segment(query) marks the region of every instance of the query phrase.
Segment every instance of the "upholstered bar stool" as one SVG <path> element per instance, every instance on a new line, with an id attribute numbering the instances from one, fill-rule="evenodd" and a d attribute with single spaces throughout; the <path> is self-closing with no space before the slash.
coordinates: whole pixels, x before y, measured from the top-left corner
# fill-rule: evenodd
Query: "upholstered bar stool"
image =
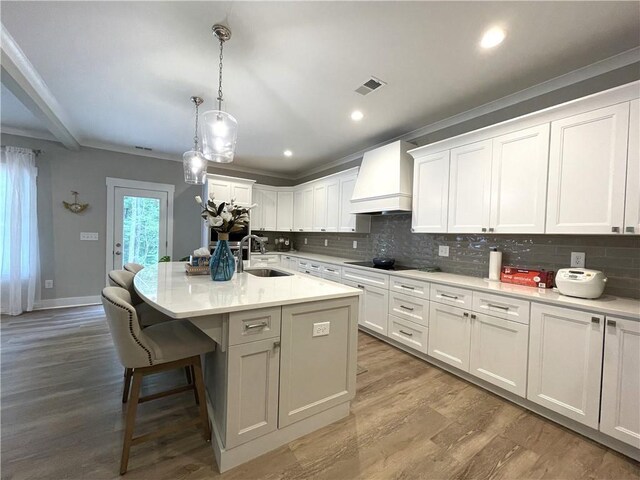
<path id="1" fill-rule="evenodd" d="M 136 292 L 133 283 L 135 274 L 124 270 L 114 270 L 109 272 L 108 277 L 110 285 L 123 288 L 128 291 L 131 297 L 131 304 L 135 307 L 142 329 L 162 322 L 174 320 L 172 318 L 162 313 L 143 301 Z"/>
<path id="2" fill-rule="evenodd" d="M 131 304 L 131 298 L 128 291 L 119 287 L 105 287 L 102 292 L 102 301 L 109 327 L 119 360 L 126 369 L 133 372 L 133 381 L 130 400 L 127 411 L 120 468 L 120 474 L 126 474 L 131 446 L 138 444 L 181 429 L 201 424 L 204 438 L 210 440 L 210 428 L 206 406 L 200 355 L 215 350 L 215 342 L 188 321 L 174 320 L 153 325 L 143 330 L 139 325 L 135 308 Z M 137 404 L 194 389 L 199 401 L 199 418 L 181 422 L 137 437 L 133 437 Z M 193 384 L 186 385 L 163 392 L 140 397 L 140 389 L 143 376 L 154 373 L 183 367 L 192 368 L 194 373 Z"/>
<path id="3" fill-rule="evenodd" d="M 131 262 L 123 265 L 124 270 L 128 271 L 134 274 L 134 275 L 138 273 L 140 270 L 144 269 L 144 266 L 140 264 Z"/>

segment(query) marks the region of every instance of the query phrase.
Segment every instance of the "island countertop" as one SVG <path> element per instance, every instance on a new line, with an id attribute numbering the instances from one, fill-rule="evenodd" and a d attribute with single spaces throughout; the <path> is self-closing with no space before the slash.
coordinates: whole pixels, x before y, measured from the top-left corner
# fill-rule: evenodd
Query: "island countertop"
<path id="1" fill-rule="evenodd" d="M 134 279 L 134 288 L 143 300 L 162 312 L 176 319 L 187 318 L 277 306 L 348 297 L 360 295 L 362 290 L 318 278 L 300 274 L 280 267 L 275 269 L 292 274 L 284 277 L 259 277 L 246 273 L 237 274 L 228 282 L 215 282 L 207 275 L 187 276 L 184 262 L 167 262 L 147 267 L 137 273 Z"/>

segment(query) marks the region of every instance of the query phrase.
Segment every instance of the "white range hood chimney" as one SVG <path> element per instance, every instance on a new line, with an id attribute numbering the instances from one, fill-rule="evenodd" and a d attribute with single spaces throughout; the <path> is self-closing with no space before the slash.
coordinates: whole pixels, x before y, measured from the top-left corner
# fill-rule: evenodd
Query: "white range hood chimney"
<path id="1" fill-rule="evenodd" d="M 365 153 L 361 164 L 351 200 L 351 213 L 365 214 L 396 213 L 410 212 L 412 208 L 412 193 L 413 157 L 406 152 L 415 145 L 402 141 L 397 141 Z"/>

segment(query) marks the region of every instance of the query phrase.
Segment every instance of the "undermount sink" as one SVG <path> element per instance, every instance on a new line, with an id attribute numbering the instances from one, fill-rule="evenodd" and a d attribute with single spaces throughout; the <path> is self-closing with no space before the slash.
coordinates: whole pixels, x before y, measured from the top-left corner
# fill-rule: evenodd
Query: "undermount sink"
<path id="1" fill-rule="evenodd" d="M 255 268 L 253 269 L 245 269 L 244 271 L 249 274 L 260 277 L 278 277 L 291 276 L 292 274 L 268 268 Z"/>

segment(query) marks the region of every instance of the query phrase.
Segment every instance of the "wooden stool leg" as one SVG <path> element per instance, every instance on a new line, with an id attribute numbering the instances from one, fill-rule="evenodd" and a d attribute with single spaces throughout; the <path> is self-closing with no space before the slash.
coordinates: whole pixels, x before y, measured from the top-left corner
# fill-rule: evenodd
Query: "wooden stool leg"
<path id="1" fill-rule="evenodd" d="M 131 380 L 133 373 L 133 369 L 129 368 L 125 368 L 124 381 L 123 395 L 122 399 L 122 403 L 127 403 L 129 395 Z"/>
<path id="2" fill-rule="evenodd" d="M 185 376 L 187 384 L 192 384 L 193 381 L 192 376 L 192 372 L 190 366 L 184 366 Z"/>
<path id="3" fill-rule="evenodd" d="M 210 441 L 211 437 L 211 433 L 206 404 L 203 379 L 200 356 L 195 356 L 193 366 L 194 374 L 194 381 L 199 401 L 200 416 L 203 428 L 203 435 L 206 441 Z"/>
<path id="4" fill-rule="evenodd" d="M 196 388 L 195 387 L 195 381 L 194 384 L 194 397 L 196 405 L 199 405 L 199 401 L 198 392 Z M 195 375 L 193 365 L 191 365 L 188 367 L 191 373 L 191 378 L 194 379 L 195 377 Z"/>
<path id="5" fill-rule="evenodd" d="M 133 370 L 133 383 L 131 392 L 131 396 L 127 410 L 122 454 L 120 468 L 120 475 L 126 473 L 128 464 L 130 448 L 132 443 L 135 421 L 143 373 L 138 369 Z"/>

